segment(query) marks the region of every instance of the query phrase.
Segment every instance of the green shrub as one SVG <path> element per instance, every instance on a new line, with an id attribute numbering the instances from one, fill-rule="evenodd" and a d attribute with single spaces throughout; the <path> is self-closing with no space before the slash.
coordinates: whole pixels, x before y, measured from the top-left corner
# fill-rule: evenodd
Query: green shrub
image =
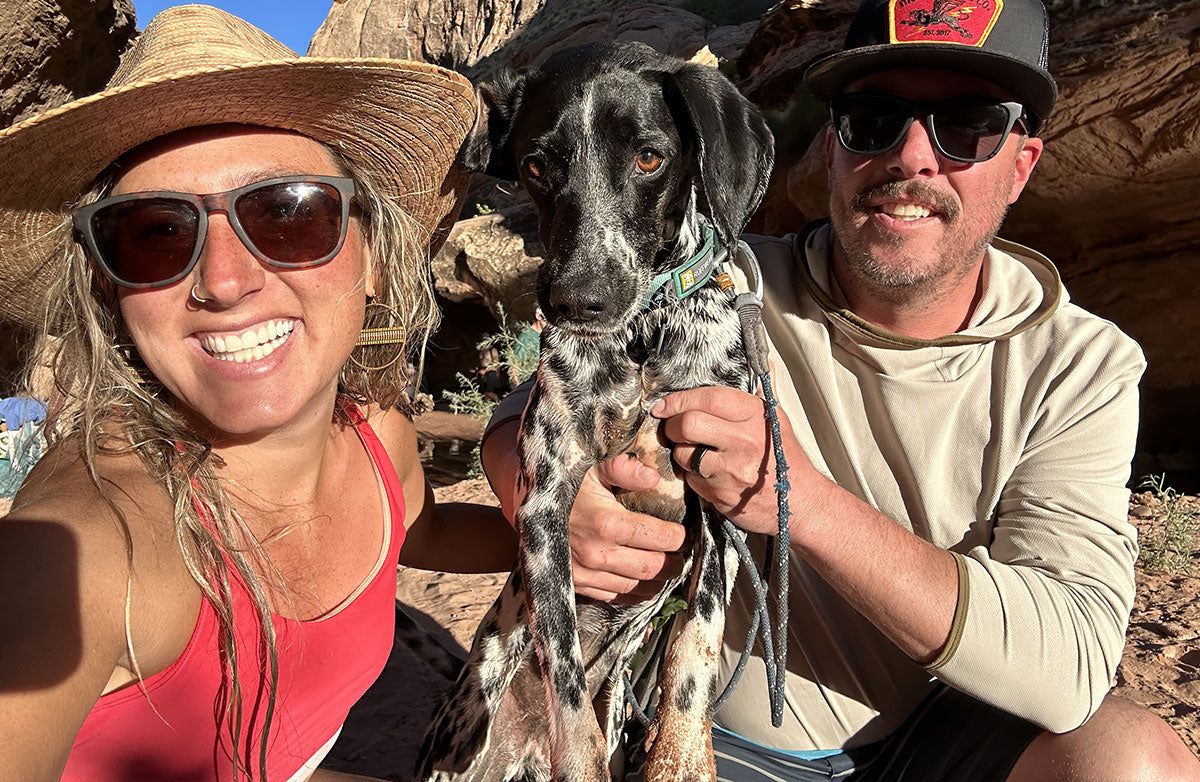
<path id="1" fill-rule="evenodd" d="M 502 305 L 498 305 L 500 330 L 495 334 L 487 336 L 476 345 L 477 350 L 496 347 L 500 355 L 499 368 L 506 370 L 513 386 L 531 374 L 536 367 L 538 358 L 537 354 L 521 356 L 516 349 L 517 336 L 528 324 L 524 322 L 508 323 L 506 312 Z M 456 376 L 458 390 L 442 390 L 442 396 L 448 402 L 452 413 L 469 415 L 485 422 L 489 420 L 499 402 L 486 396 L 478 383 L 473 379 L 460 372 Z M 472 450 L 472 461 L 467 473 L 469 478 L 483 475 L 479 443 Z M 497 365 L 490 365 L 484 369 L 491 370 Z"/>
<path id="2" fill-rule="evenodd" d="M 1200 542 L 1200 511 L 1190 505 L 1185 497 L 1165 484 L 1165 474 L 1147 476 L 1139 486 L 1149 492 L 1162 506 L 1163 517 L 1160 523 L 1142 532 L 1140 543 L 1139 561 L 1146 569 L 1170 573 L 1179 572 L 1191 575 L 1196 569 L 1193 555 Z"/>

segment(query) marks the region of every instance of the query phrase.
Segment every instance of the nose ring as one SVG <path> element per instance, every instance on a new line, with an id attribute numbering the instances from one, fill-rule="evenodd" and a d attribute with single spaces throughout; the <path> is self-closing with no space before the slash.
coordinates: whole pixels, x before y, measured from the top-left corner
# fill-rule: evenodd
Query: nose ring
<path id="1" fill-rule="evenodd" d="M 191 298 L 198 304 L 205 304 L 210 302 L 213 300 L 204 298 L 198 294 L 199 281 L 192 286 L 190 294 Z"/>

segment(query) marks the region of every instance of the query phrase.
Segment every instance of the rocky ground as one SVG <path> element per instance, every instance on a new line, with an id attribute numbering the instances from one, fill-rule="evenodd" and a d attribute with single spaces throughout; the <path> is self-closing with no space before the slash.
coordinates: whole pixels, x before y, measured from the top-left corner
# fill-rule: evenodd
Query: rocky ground
<path id="1" fill-rule="evenodd" d="M 1151 572 L 1137 567 L 1137 594 L 1123 659 L 1117 673 L 1116 694 L 1150 708 L 1172 725 L 1194 751 L 1200 755 L 1200 601 L 1200 578 L 1177 572 Z M 333 768 L 407 782 L 422 732 L 436 701 L 447 685 L 398 644 L 383 676 L 354 710 L 328 764 Z M 502 585 L 506 574 L 462 575 L 400 569 L 397 598 L 450 649 L 464 657 L 477 623 Z M 1145 540 L 1161 532 L 1167 514 L 1161 501 L 1152 493 L 1138 493 L 1131 499 L 1131 517 Z M 434 489 L 438 502 L 495 502 L 484 479 L 468 479 Z M 1200 498 L 1183 498 L 1180 508 L 1200 511 Z M 1200 549 L 1189 557 L 1193 572 L 1200 573 Z"/>
<path id="2" fill-rule="evenodd" d="M 1148 707 L 1172 725 L 1194 752 L 1200 755 L 1200 600 L 1200 577 L 1179 571 L 1154 573 L 1139 566 L 1136 571 L 1137 591 L 1122 661 L 1116 675 L 1116 694 Z M 1165 520 L 1163 504 L 1151 493 L 1140 493 L 1131 498 L 1131 521 L 1137 524 L 1143 540 L 1161 533 Z M 1182 508 L 1200 513 L 1200 497 L 1184 497 L 1181 503 Z M 1200 548 L 1190 554 L 1190 573 L 1200 574 Z"/>

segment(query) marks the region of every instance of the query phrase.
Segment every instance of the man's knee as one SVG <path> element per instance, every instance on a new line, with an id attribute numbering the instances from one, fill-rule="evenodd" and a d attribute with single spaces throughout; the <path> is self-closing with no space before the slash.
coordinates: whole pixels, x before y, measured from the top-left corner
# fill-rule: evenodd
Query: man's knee
<path id="1" fill-rule="evenodd" d="M 1146 708 L 1109 695 L 1094 715 L 1081 727 L 1064 734 L 1043 733 L 1035 739 L 1019 759 L 1008 778 L 1010 782 L 1023 782 L 1027 780 L 1045 780 L 1079 782 L 1086 780 L 1120 780 L 1124 782 L 1200 782 L 1200 763 L 1170 726 Z"/>

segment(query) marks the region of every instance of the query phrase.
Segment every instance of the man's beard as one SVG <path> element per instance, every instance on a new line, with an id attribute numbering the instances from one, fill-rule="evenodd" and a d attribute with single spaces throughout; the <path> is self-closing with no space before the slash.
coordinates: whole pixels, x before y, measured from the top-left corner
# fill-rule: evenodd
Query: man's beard
<path id="1" fill-rule="evenodd" d="M 993 215 L 984 230 L 975 236 L 965 235 L 961 207 L 951 198 L 922 180 L 887 182 L 865 188 L 854 195 L 847 205 L 830 204 L 836 239 L 851 273 L 867 284 L 876 295 L 887 300 L 903 300 L 919 289 L 936 290 L 943 282 L 960 277 L 972 269 L 995 237 L 1007 213 L 1008 205 L 1004 197 L 1012 187 L 1009 181 L 1002 190 L 998 188 L 991 203 L 982 206 Z M 856 221 L 872 212 L 868 204 L 880 200 L 913 200 L 932 205 L 947 228 L 947 239 L 939 248 L 938 256 L 934 259 L 904 255 L 901 260 L 884 261 L 872 253 L 870 244 L 859 229 Z M 905 247 L 905 236 L 892 232 L 883 232 L 883 240 L 889 250 L 897 251 Z"/>

